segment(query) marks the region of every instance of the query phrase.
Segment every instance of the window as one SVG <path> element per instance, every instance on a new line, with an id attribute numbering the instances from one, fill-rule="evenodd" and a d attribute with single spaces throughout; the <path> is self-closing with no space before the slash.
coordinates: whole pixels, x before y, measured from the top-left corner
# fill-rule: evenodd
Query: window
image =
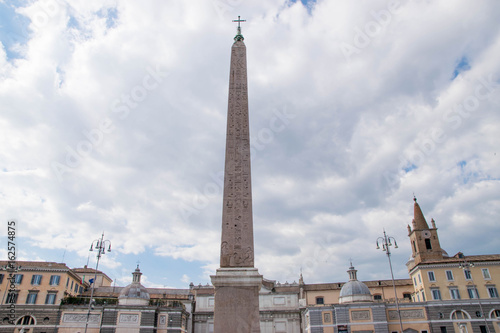
<path id="1" fill-rule="evenodd" d="M 416 278 L 415 277 L 413 279 L 415 287 L 417 285 Z"/>
<path id="2" fill-rule="evenodd" d="M 441 300 L 441 294 L 439 288 L 431 288 L 431 291 L 433 300 Z"/>
<path id="3" fill-rule="evenodd" d="M 453 275 L 452 271 L 448 270 L 446 272 L 446 276 L 448 281 L 453 281 L 454 279 L 453 280 Z"/>
<path id="4" fill-rule="evenodd" d="M 408 300 L 411 301 L 411 294 L 409 293 L 403 293 L 403 298 Z"/>
<path id="5" fill-rule="evenodd" d="M 476 311 L 476 317 L 480 318 L 481 316 L 482 318 L 482 313 L 480 311 Z"/>
<path id="6" fill-rule="evenodd" d="M 465 270 L 464 271 L 465 279 L 468 280 L 472 280 L 471 271 L 467 269 Z"/>
<path id="7" fill-rule="evenodd" d="M 488 333 L 487 328 L 486 330 L 486 326 L 482 325 L 480 325 L 480 332 L 483 333 Z"/>
<path id="8" fill-rule="evenodd" d="M 42 276 L 43 275 L 33 275 L 31 280 L 31 284 L 34 285 L 39 285 L 41 284 Z"/>
<path id="9" fill-rule="evenodd" d="M 450 288 L 450 293 L 451 299 L 460 299 L 460 296 L 458 288 Z"/>
<path id="10" fill-rule="evenodd" d="M 82 294 L 83 292 L 83 288 L 81 285 L 79 288 L 79 293 Z"/>
<path id="11" fill-rule="evenodd" d="M 421 277 L 420 273 L 419 275 L 418 273 L 418 280 L 420 284 L 422 282 Z"/>
<path id="12" fill-rule="evenodd" d="M 67 278 L 66 289 L 68 287 L 69 283 L 69 277 Z"/>
<path id="13" fill-rule="evenodd" d="M 440 328 L 440 332 L 443 333 L 447 333 L 447 328 L 445 326 L 441 326 Z"/>
<path id="14" fill-rule="evenodd" d="M 498 292 L 495 286 L 487 286 L 489 296 L 491 297 L 489 298 L 498 298 L 499 296 Z"/>
<path id="15" fill-rule="evenodd" d="M 72 290 L 73 289 L 74 281 L 71 281 L 71 287 L 68 289 Z"/>
<path id="16" fill-rule="evenodd" d="M 56 297 L 56 293 L 50 292 L 49 292 L 46 297 L 45 304 L 55 304 Z"/>
<path id="17" fill-rule="evenodd" d="M 59 285 L 60 281 L 60 275 L 52 275 L 50 278 L 49 284 L 52 286 L 57 285 Z"/>
<path id="18" fill-rule="evenodd" d="M 28 315 L 22 317 L 17 321 L 17 325 L 34 325 L 35 323 L 34 318 Z"/>
<path id="19" fill-rule="evenodd" d="M 422 292 L 422 298 L 424 302 L 426 301 L 425 294 L 423 290 Z"/>
<path id="20" fill-rule="evenodd" d="M 436 281 L 435 278 L 434 272 L 432 271 L 428 271 L 428 275 L 429 281 L 434 282 Z"/>
<path id="21" fill-rule="evenodd" d="M 415 254 L 417 252 L 416 245 L 415 241 L 413 241 L 413 246 Z"/>
<path id="22" fill-rule="evenodd" d="M 484 268 L 483 267 L 482 272 L 484 279 L 489 279 L 487 280 L 491 279 L 491 278 L 488 268 Z"/>
<path id="23" fill-rule="evenodd" d="M 4 274 L 0 274 L 0 285 L 2 283 L 4 278 Z"/>
<path id="24" fill-rule="evenodd" d="M 438 315 L 438 319 L 443 319 L 444 318 L 444 314 L 441 312 L 439 312 Z"/>
<path id="25" fill-rule="evenodd" d="M 374 300 L 382 300 L 382 296 L 380 295 L 374 295 Z"/>
<path id="26" fill-rule="evenodd" d="M 316 304 L 324 304 L 324 298 L 322 297 L 316 297 Z"/>
<path id="27" fill-rule="evenodd" d="M 500 310 L 496 310 L 496 308 L 492 313 L 493 317 L 496 318 L 500 318 Z"/>
<path id="28" fill-rule="evenodd" d="M 460 311 L 455 311 L 452 316 L 453 319 L 468 319 L 468 317 L 464 312 Z"/>
<path id="29" fill-rule="evenodd" d="M 425 238 L 425 242 L 426 248 L 427 250 L 431 250 L 432 248 L 431 244 L 431 240 L 427 238 L 426 240 Z"/>
<path id="30" fill-rule="evenodd" d="M 19 292 L 9 292 L 7 295 L 6 304 L 13 304 L 17 303 L 18 293 Z"/>
<path id="31" fill-rule="evenodd" d="M 23 275 L 24 274 L 15 274 L 14 277 L 14 283 L 16 284 L 20 284 L 22 283 Z"/>
<path id="32" fill-rule="evenodd" d="M 38 292 L 29 292 L 27 296 L 26 303 L 27 304 L 36 304 L 36 301 Z"/>
<path id="33" fill-rule="evenodd" d="M 78 284 L 75 284 L 74 292 L 77 293 L 78 291 Z"/>
<path id="34" fill-rule="evenodd" d="M 468 294 L 470 299 L 472 299 L 479 298 L 477 289 L 474 285 L 474 287 L 467 287 Z"/>

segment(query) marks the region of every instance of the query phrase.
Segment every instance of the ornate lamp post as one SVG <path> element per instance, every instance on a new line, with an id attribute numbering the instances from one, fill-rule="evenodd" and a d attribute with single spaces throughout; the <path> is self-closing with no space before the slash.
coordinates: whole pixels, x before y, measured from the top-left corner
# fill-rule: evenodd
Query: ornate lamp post
<path id="1" fill-rule="evenodd" d="M 393 246 L 391 242 L 391 240 L 394 244 L 394 249 L 395 248 L 398 248 L 395 238 L 389 236 L 388 237 L 384 229 L 383 234 L 385 235 L 382 237 L 378 237 L 376 243 L 377 247 L 375 248 L 380 249 L 379 242 L 380 240 L 382 244 L 382 251 L 385 251 L 387 255 L 390 267 L 391 277 L 392 279 L 395 298 L 397 311 L 400 325 L 401 333 L 403 333 L 403 328 L 401 316 L 395 283 L 392 266 L 390 255 L 390 246 Z"/>
<path id="2" fill-rule="evenodd" d="M 95 271 L 94 280 L 92 284 L 91 293 L 86 321 L 85 329 L 85 333 L 87 332 L 88 324 L 91 310 L 93 307 L 93 297 L 97 276 L 97 272 L 100 259 L 102 255 L 106 253 L 106 246 L 108 246 L 107 252 L 111 252 L 111 242 L 108 240 L 104 240 L 104 232 L 100 239 L 95 239 L 97 240 L 92 241 L 91 246 L 89 250 L 90 252 L 97 251 L 97 256 L 96 254 L 97 259 Z"/>
<path id="3" fill-rule="evenodd" d="M 473 280 L 472 275 L 470 268 L 474 267 L 474 264 L 469 262 L 465 259 L 463 262 L 459 264 L 459 268 L 461 268 L 465 271 L 469 271 L 470 279 L 473 285 L 474 290 L 473 288 L 472 292 L 476 294 L 478 300 L 478 304 L 480 308 L 481 314 L 485 322 L 486 330 L 489 333 L 490 333 L 485 313 L 484 313 L 480 299 L 478 292 Z"/>

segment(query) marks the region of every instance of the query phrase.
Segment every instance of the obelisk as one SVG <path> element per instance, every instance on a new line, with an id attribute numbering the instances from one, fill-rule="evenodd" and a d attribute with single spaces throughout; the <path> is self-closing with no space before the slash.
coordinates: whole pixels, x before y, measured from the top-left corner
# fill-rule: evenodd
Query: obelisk
<path id="1" fill-rule="evenodd" d="M 214 332 L 221 333 L 239 333 L 260 332 L 259 303 L 259 292 L 262 281 L 262 277 L 254 266 L 254 253 L 251 178 L 249 126 L 247 80 L 246 49 L 241 32 L 240 22 L 245 22 L 238 17 L 238 28 L 231 51 L 227 124 L 223 201 L 222 228 L 220 260 L 220 266 L 215 275 L 211 277 L 215 290 Z"/>

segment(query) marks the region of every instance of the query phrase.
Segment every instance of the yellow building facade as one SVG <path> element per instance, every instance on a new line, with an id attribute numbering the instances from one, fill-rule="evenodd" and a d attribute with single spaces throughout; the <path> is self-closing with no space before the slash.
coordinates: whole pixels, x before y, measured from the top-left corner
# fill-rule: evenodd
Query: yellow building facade
<path id="1" fill-rule="evenodd" d="M 415 290 L 412 295 L 413 301 L 433 301 L 471 299 L 499 299 L 498 288 L 500 284 L 500 254 L 486 255 L 474 255 L 466 256 L 461 252 L 451 257 L 441 247 L 434 218 L 431 222 L 431 227 L 429 227 L 419 205 L 415 198 L 414 209 L 414 218 L 412 222 L 412 227 L 408 226 L 409 235 L 412 248 L 412 259 L 406 264 Z"/>
<path id="2" fill-rule="evenodd" d="M 1 305 L 9 303 L 35 305 L 59 305 L 62 299 L 67 296 L 75 296 L 80 294 L 84 291 L 88 284 L 82 282 L 79 276 L 63 263 L 28 261 L 16 261 L 16 271 L 1 270 L 0 275 L 0 291 L 2 295 Z M 9 261 L 0 261 L 0 267 L 6 267 Z"/>

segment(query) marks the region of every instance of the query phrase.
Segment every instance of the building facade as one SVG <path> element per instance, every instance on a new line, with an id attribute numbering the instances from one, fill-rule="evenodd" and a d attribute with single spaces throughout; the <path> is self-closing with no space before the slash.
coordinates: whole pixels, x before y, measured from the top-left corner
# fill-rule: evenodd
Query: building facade
<path id="1" fill-rule="evenodd" d="M 16 267 L 15 271 L 2 270 L 0 274 L 0 290 L 2 297 L 1 305 L 11 303 L 21 305 L 56 305 L 60 304 L 62 299 L 67 296 L 75 296 L 82 293 L 90 284 L 82 282 L 80 276 L 73 272 L 69 267 L 62 263 L 48 262 L 16 261 Z M 7 261 L 0 261 L 0 266 L 6 268 L 9 262 Z"/>
<path id="2" fill-rule="evenodd" d="M 263 279 L 259 292 L 259 323 L 261 332 L 300 333 L 402 333 L 452 333 L 500 333 L 500 301 L 498 290 L 500 283 L 500 255 L 464 255 L 461 251 L 450 257 L 441 246 L 435 220 L 429 227 L 418 204 L 415 199 L 413 220 L 407 231 L 413 252 L 407 264 L 409 279 L 395 279 L 395 294 L 391 280 L 358 281 L 355 267 L 348 268 L 348 282 L 306 284 L 301 275 L 298 283 L 284 283 Z M 88 332 L 115 332 L 214 333 L 214 316 L 215 290 L 212 285 L 198 286 L 190 285 L 187 289 L 145 288 L 140 282 L 141 273 L 138 267 L 133 273 L 132 283 L 127 287 L 111 286 L 111 279 L 98 270 L 94 296 L 95 304 L 88 315 L 88 302 L 90 297 L 89 278 L 95 271 L 87 269 L 71 269 L 63 263 L 15 261 L 15 270 L 5 270 L 8 261 L 3 261 L 0 276 L 0 289 L 3 298 L 0 307 L 0 333 L 82 332 L 88 321 Z M 15 315 L 11 316 L 11 308 L 15 307 Z M 395 301 L 397 297 L 399 310 Z"/>

